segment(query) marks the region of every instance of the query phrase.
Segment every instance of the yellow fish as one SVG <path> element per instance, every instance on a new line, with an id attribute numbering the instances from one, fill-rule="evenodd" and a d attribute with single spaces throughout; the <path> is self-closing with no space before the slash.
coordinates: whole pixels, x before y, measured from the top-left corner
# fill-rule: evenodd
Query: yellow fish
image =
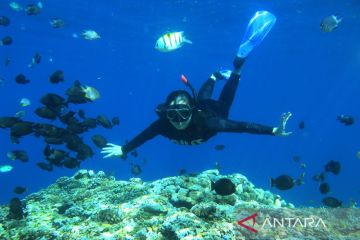
<path id="1" fill-rule="evenodd" d="M 100 94 L 98 90 L 90 86 L 84 86 L 86 87 L 82 87 L 82 91 L 85 93 L 85 97 L 90 100 L 93 101 L 99 98 L 100 98 Z"/>
<path id="2" fill-rule="evenodd" d="M 184 35 L 184 33 L 182 30 L 181 32 L 177 32 L 167 33 L 163 35 L 157 40 L 155 45 L 155 49 L 162 52 L 169 52 L 177 49 L 183 46 L 184 43 L 192 44 L 192 41 L 188 40 Z"/>
<path id="3" fill-rule="evenodd" d="M 30 100 L 26 98 L 23 98 L 21 99 L 19 104 L 21 105 L 19 106 L 25 107 L 30 105 L 31 104 Z"/>

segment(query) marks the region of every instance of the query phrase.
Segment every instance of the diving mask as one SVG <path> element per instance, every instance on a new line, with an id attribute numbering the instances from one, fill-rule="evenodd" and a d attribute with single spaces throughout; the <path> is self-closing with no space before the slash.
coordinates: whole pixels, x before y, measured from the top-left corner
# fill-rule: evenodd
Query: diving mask
<path id="1" fill-rule="evenodd" d="M 185 104 L 179 104 L 175 105 L 170 105 L 166 111 L 166 115 L 169 120 L 177 122 L 182 122 L 187 120 L 191 117 L 192 113 L 192 108 L 189 106 Z"/>

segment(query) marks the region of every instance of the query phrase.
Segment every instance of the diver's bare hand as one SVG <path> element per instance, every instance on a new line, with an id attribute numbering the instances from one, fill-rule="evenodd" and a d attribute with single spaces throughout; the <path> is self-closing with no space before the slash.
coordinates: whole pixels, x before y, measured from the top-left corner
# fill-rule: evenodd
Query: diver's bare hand
<path id="1" fill-rule="evenodd" d="M 283 113 L 280 118 L 280 122 L 278 127 L 274 127 L 273 130 L 273 134 L 276 136 L 287 136 L 293 133 L 291 132 L 285 132 L 285 130 L 286 124 L 288 120 L 292 115 L 291 111 L 286 113 Z"/>
<path id="2" fill-rule="evenodd" d="M 106 155 L 102 158 L 119 157 L 123 157 L 123 155 L 124 155 L 122 150 L 122 146 L 116 145 L 111 143 L 107 143 L 107 147 L 102 148 L 102 149 L 101 153 Z"/>

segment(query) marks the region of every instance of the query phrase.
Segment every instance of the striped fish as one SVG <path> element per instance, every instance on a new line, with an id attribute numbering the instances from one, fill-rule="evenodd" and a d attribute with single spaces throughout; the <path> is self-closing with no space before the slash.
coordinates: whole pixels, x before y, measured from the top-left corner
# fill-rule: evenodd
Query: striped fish
<path id="1" fill-rule="evenodd" d="M 192 42 L 185 37 L 183 31 L 179 32 L 177 32 L 167 33 L 162 36 L 156 41 L 155 48 L 156 49 L 159 51 L 164 52 L 169 52 L 177 49 L 183 46 L 184 43 L 192 44 Z"/>

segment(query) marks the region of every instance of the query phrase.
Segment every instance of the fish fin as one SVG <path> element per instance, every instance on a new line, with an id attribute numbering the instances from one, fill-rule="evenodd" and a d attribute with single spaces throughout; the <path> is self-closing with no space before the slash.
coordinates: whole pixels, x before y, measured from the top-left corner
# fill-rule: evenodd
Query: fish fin
<path id="1" fill-rule="evenodd" d="M 81 84 L 79 80 L 75 80 L 73 84 L 74 87 L 81 87 Z"/>
<path id="2" fill-rule="evenodd" d="M 36 4 L 41 10 L 43 7 L 43 5 L 41 1 L 40 1 Z"/>
<path id="3" fill-rule="evenodd" d="M 270 183 L 271 187 L 274 187 L 275 185 L 275 180 L 272 178 L 270 178 Z"/>
<path id="4" fill-rule="evenodd" d="M 336 20 L 337 24 L 338 24 L 342 21 L 343 17 L 342 17 L 338 14 L 334 14 L 332 15 L 335 20 Z"/>
<path id="5" fill-rule="evenodd" d="M 211 190 L 212 192 L 215 188 L 215 184 L 212 180 L 211 182 Z"/>
<path id="6" fill-rule="evenodd" d="M 193 42 L 185 37 L 183 37 L 183 41 L 184 43 L 193 44 Z"/>

